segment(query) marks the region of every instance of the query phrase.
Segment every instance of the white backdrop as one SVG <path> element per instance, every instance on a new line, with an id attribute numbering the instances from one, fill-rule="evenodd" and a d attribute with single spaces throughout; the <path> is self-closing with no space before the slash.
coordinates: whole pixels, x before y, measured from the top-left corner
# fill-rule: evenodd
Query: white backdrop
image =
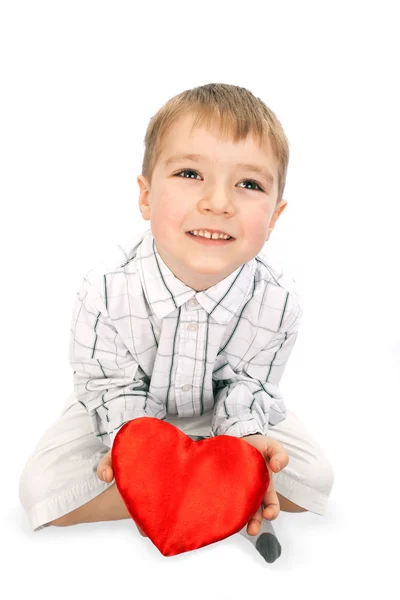
<path id="1" fill-rule="evenodd" d="M 0 127 L 2 233 L 1 237 L 2 389 L 2 545 L 6 551 L 2 587 L 9 587 L 8 599 L 30 594 L 43 598 L 117 597 L 130 591 L 134 597 L 237 599 L 246 596 L 329 599 L 356 593 L 398 598 L 395 556 L 399 531 L 398 500 L 398 460 L 400 331 L 398 270 L 399 164 L 398 22 L 395 17 L 395 2 L 167 2 L 42 1 L 28 2 L 13 0 L 0 4 L 1 95 Z M 298 414 L 324 448 L 336 471 L 328 516 L 281 513 L 273 524 L 284 553 L 273 565 L 266 564 L 244 537 L 237 535 L 212 546 L 167 559 L 127 521 L 77 525 L 69 528 L 52 527 L 33 533 L 18 499 L 18 479 L 25 463 L 44 430 L 57 418 L 73 383 L 68 358 L 69 330 L 73 304 L 82 276 L 120 243 L 148 226 L 138 210 L 139 189 L 136 179 L 141 169 L 144 133 L 150 118 L 168 98 L 186 89 L 215 81 L 247 87 L 277 114 L 290 141 L 291 153 L 285 197 L 288 203 L 267 245 L 298 282 L 306 305 L 301 329 L 281 385 L 288 406 Z"/>

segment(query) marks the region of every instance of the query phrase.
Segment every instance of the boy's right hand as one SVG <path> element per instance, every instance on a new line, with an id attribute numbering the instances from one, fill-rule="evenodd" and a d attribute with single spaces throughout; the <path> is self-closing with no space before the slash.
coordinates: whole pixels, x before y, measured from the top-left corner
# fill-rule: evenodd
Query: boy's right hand
<path id="1" fill-rule="evenodd" d="M 111 448 L 103 457 L 100 461 L 97 467 L 97 476 L 102 480 L 108 483 L 112 482 L 114 475 L 112 467 Z M 145 533 L 141 530 L 139 526 L 135 523 L 140 533 L 143 537 L 147 537 Z"/>

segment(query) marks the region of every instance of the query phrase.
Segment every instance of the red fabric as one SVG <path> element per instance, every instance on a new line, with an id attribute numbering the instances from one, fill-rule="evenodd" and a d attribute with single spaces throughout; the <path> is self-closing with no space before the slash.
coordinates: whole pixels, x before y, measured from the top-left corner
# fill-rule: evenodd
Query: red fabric
<path id="1" fill-rule="evenodd" d="M 172 424 L 152 417 L 139 417 L 123 425 L 115 437 L 112 449 L 112 465 L 118 490 L 132 518 L 164 556 L 171 556 L 196 549 L 226 538 L 242 529 L 259 508 L 269 485 L 269 472 L 264 458 L 258 450 L 240 438 L 226 435 L 217 436 L 198 441 L 194 441 Z"/>

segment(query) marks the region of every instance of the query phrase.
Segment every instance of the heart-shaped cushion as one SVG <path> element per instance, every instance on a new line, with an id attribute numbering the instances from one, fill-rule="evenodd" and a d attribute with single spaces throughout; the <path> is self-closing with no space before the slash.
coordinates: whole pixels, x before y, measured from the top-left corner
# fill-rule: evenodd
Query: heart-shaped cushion
<path id="1" fill-rule="evenodd" d="M 237 437 L 225 435 L 216 436 L 195 442 L 174 425 L 153 417 L 140 417 L 125 423 L 117 433 L 112 448 L 112 465 L 117 487 L 130 515 L 164 556 L 171 556 L 196 549 L 226 538 L 242 529 L 259 508 L 268 488 L 270 478 L 266 462 L 259 450 Z"/>

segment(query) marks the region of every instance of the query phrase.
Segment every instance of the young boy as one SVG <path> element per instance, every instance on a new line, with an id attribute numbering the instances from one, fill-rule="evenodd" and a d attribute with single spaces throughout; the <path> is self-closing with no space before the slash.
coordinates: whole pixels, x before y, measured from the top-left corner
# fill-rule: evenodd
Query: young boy
<path id="1" fill-rule="evenodd" d="M 278 387 L 298 334 L 303 305 L 294 281 L 261 252 L 287 202 L 283 198 L 289 155 L 288 141 L 276 115 L 247 89 L 228 84 L 209 84 L 183 92 L 167 102 L 150 121 L 146 133 L 142 174 L 138 176 L 140 212 L 152 227 L 139 236 L 121 264 L 114 264 L 108 269 L 92 269 L 83 279 L 73 311 L 70 344 L 70 363 L 73 370 L 74 392 L 67 400 L 59 419 L 44 433 L 20 477 L 20 499 L 35 532 L 46 526 L 131 518 L 112 478 L 111 447 L 121 425 L 134 418 L 146 416 L 167 420 L 195 440 L 214 435 L 233 435 L 256 447 L 265 458 L 272 480 L 260 509 L 241 532 L 270 563 L 282 553 L 271 522 L 282 511 L 325 513 L 333 482 L 333 470 L 324 453 L 295 414 L 287 409 Z"/>

